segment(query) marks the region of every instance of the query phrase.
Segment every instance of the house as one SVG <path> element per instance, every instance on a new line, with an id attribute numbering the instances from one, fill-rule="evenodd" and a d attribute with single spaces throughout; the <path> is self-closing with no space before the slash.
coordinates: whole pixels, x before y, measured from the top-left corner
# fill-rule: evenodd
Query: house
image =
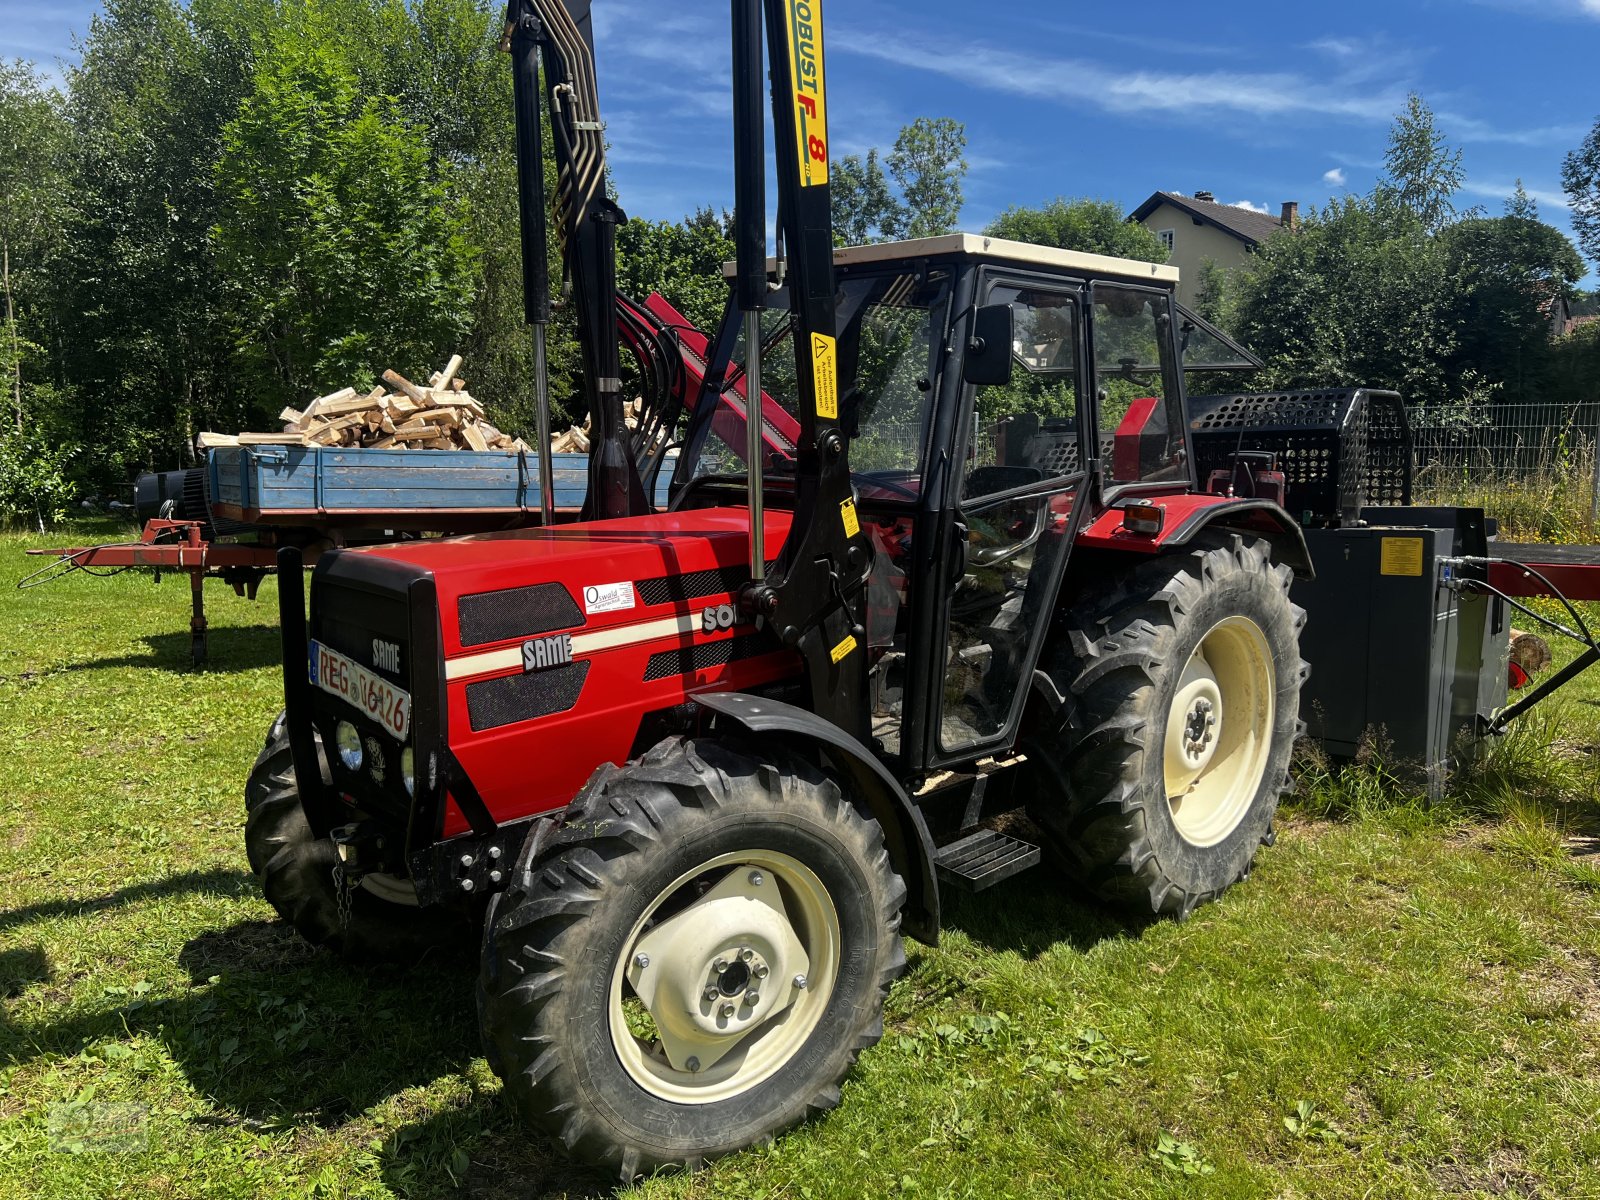
<path id="1" fill-rule="evenodd" d="M 1179 301 L 1193 308 L 1196 301 L 1202 263 L 1208 259 L 1227 269 L 1243 264 L 1258 245 L 1286 226 L 1292 228 L 1298 221 L 1298 202 L 1285 202 L 1280 217 L 1217 202 L 1210 191 L 1197 191 L 1192 197 L 1180 193 L 1156 192 L 1127 218 L 1152 230 L 1168 249 L 1170 263 L 1180 269 Z"/>

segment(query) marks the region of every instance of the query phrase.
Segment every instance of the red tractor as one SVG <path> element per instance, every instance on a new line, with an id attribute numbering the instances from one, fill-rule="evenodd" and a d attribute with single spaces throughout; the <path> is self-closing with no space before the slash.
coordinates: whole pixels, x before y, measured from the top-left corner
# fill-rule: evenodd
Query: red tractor
<path id="1" fill-rule="evenodd" d="M 1138 912 L 1183 915 L 1247 876 L 1286 783 L 1304 669 L 1290 581 L 1310 568 L 1303 534 L 1272 500 L 1199 493 L 1184 412 L 1183 355 L 1203 329 L 1175 305 L 1175 269 L 967 236 L 834 251 L 829 216 L 826 95 L 819 0 L 733 0 L 739 254 L 729 310 L 672 464 L 671 505 L 651 512 L 623 432 L 610 239 L 618 214 L 600 187 L 587 0 L 513 0 L 509 23 L 524 147 L 538 151 L 535 54 L 542 52 L 562 182 L 558 201 L 585 341 L 595 434 L 588 519 L 573 524 L 323 554 L 306 597 L 292 549 L 280 569 L 286 703 L 249 782 L 248 853 L 268 899 L 306 938 L 357 959 L 411 959 L 481 933 L 480 1021 L 491 1064 L 526 1117 L 579 1157 L 634 1175 L 745 1148 L 831 1104 L 857 1053 L 880 1037 L 883 996 L 905 962 L 900 937 L 938 938 L 940 886 L 986 887 L 1044 859 L 1059 878 Z M 767 260 L 761 75 L 766 19 L 786 260 Z M 1021 808 L 1042 834 L 1043 848 L 991 828 L 995 814 Z"/>

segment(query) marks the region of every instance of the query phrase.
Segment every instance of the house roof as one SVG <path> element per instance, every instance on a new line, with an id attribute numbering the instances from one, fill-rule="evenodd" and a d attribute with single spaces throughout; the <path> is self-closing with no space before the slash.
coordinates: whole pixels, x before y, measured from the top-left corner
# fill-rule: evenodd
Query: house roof
<path id="1" fill-rule="evenodd" d="M 1130 215 L 1130 221 L 1143 221 L 1164 203 L 1180 209 L 1193 218 L 1220 229 L 1244 242 L 1252 248 L 1281 229 L 1281 221 L 1278 217 L 1235 206 L 1200 200 L 1185 195 L 1158 191 Z"/>

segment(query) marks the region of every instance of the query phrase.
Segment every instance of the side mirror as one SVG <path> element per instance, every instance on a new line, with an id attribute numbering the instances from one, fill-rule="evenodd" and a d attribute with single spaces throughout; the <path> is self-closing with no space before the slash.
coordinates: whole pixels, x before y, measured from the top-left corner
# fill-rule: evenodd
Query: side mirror
<path id="1" fill-rule="evenodd" d="M 1011 304 L 994 304 L 975 309 L 971 336 L 964 356 L 963 375 L 966 382 L 976 385 L 1003 385 L 1011 382 L 1015 331 L 1014 313 Z"/>

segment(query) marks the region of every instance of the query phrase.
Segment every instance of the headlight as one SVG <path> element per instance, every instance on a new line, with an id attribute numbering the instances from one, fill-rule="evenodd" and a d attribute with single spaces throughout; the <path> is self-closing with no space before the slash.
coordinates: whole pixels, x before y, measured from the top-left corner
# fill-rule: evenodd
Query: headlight
<path id="1" fill-rule="evenodd" d="M 341 762 L 346 769 L 353 772 L 359 770 L 362 765 L 364 754 L 360 735 L 351 722 L 340 720 L 336 727 L 336 739 L 337 751 Z"/>
<path id="2" fill-rule="evenodd" d="M 403 749 L 401 760 L 401 772 L 403 784 L 408 795 L 414 795 L 414 774 L 415 758 L 413 748 L 409 746 Z"/>

